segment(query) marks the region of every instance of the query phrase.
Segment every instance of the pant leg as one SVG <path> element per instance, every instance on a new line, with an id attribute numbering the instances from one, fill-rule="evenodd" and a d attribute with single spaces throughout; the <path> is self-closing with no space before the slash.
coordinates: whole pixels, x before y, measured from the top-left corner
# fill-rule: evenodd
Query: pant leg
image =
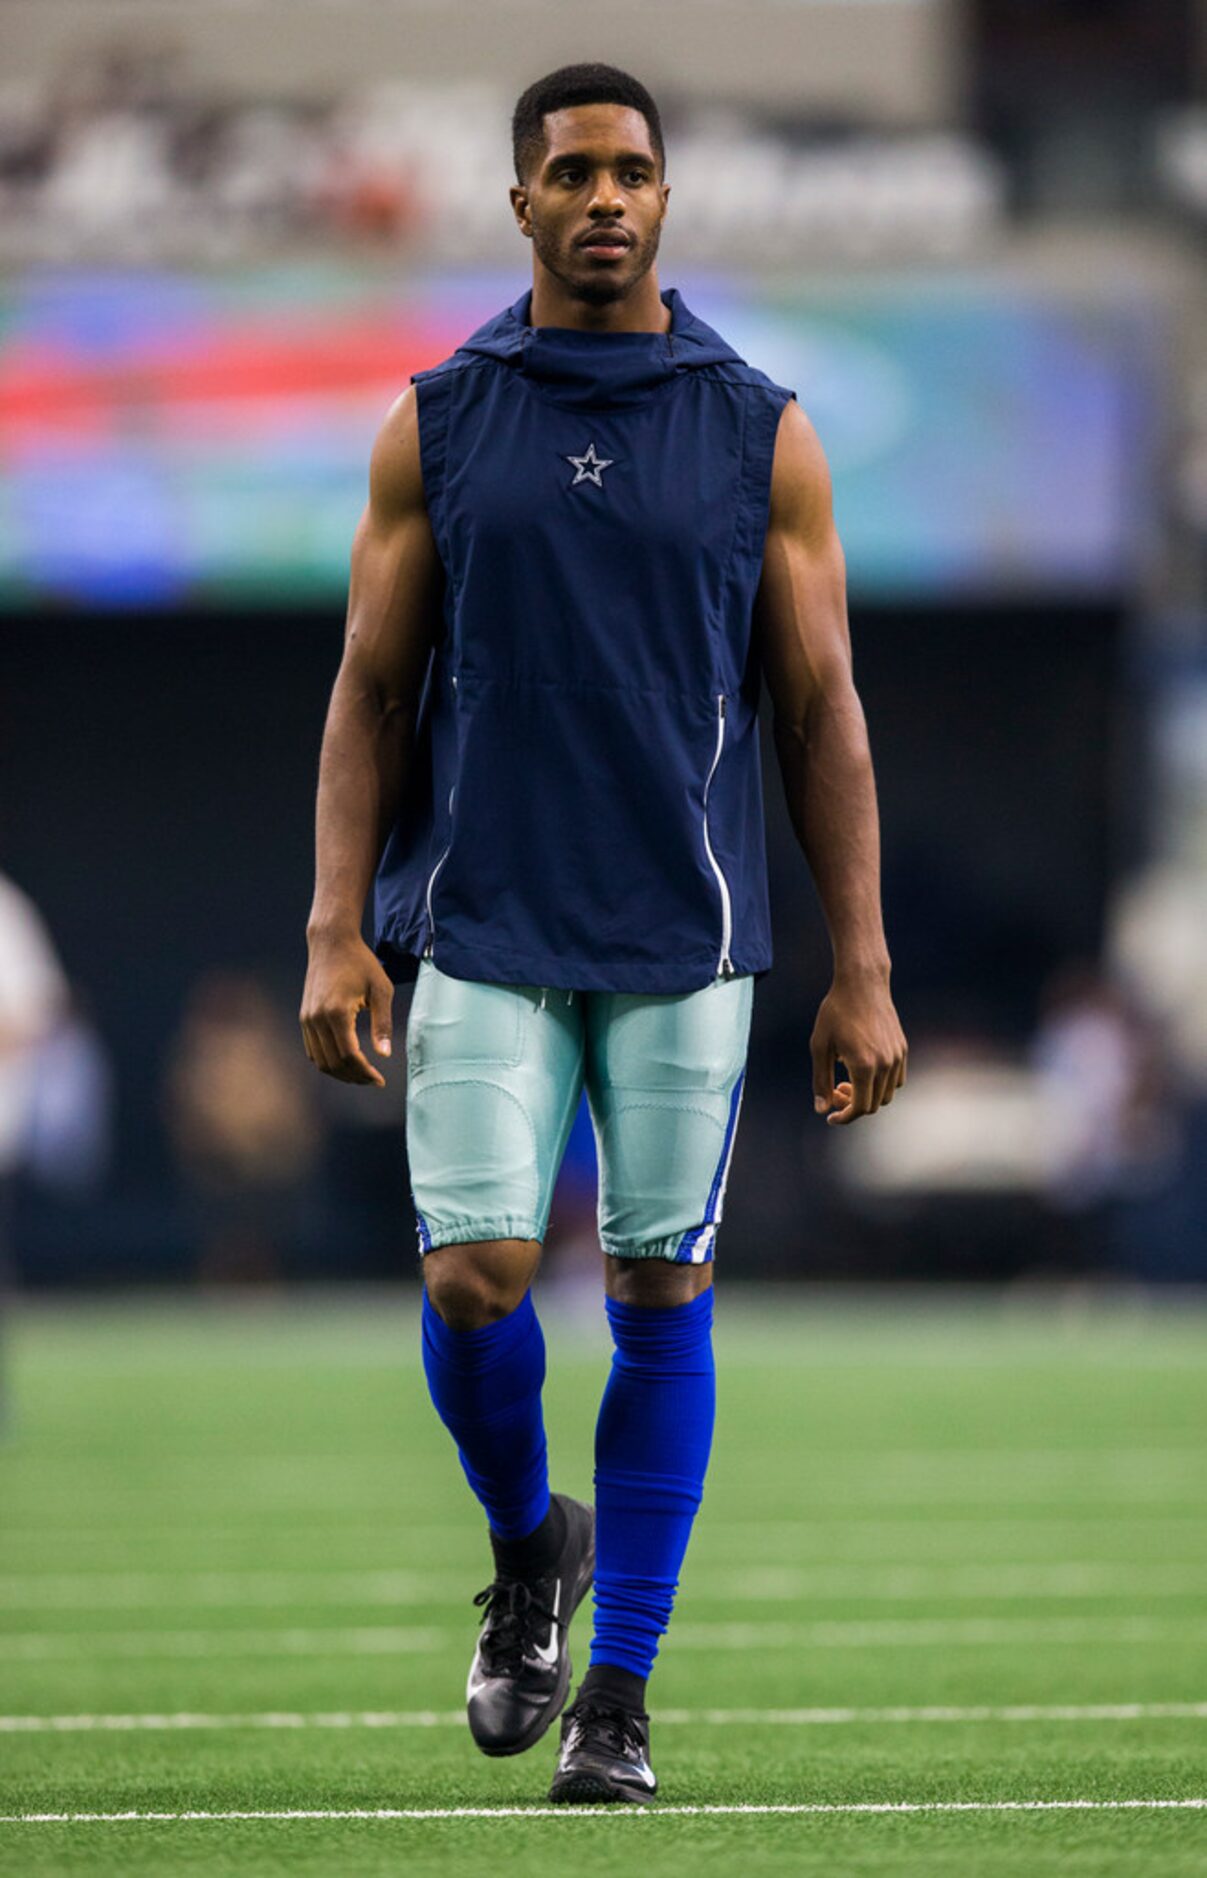
<path id="1" fill-rule="evenodd" d="M 588 1011 L 586 1078 L 599 1150 L 601 1243 L 611 1256 L 703 1263 L 712 1259 L 739 1114 L 750 1020 L 752 980 L 744 978 L 718 982 L 684 997 L 646 998 L 615 994 L 593 998 Z M 689 1302 L 659 1309 L 607 1300 L 615 1353 L 596 1428 L 597 1557 L 592 1662 L 647 1678 L 669 1619 L 707 1468 L 715 1415 L 715 1379 L 711 1335 L 714 1300 L 711 1286 Z"/>
<path id="2" fill-rule="evenodd" d="M 677 1262 L 707 1263 L 713 1255 L 740 1112 L 753 999 L 753 978 L 744 976 L 716 981 L 690 994 L 657 997 L 628 994 L 593 994 L 588 1004 L 585 1075 L 599 1155 L 599 1231 L 604 1251 L 615 1256 L 664 1258 Z"/>
<path id="3" fill-rule="evenodd" d="M 452 979 L 423 963 L 407 1028 L 409 1146 L 421 1250 L 501 1238 L 542 1239 L 554 1182 L 581 1089 L 583 1048 L 581 1000 L 528 988 L 485 985 Z M 542 1398 L 545 1367 L 544 1341 L 530 1291 L 507 1317 L 479 1328 L 457 1331 L 443 1321 L 425 1294 L 423 1306 L 423 1362 L 433 1404 L 456 1444 L 464 1472 L 497 1540 L 522 1540 L 541 1526 L 550 1505 Z"/>
<path id="4" fill-rule="evenodd" d="M 543 1239 L 554 1185 L 583 1084 L 584 1012 L 581 994 L 457 980 L 422 961 L 407 1025 L 407 1143 L 422 1253 L 443 1245 L 507 1238 Z"/>

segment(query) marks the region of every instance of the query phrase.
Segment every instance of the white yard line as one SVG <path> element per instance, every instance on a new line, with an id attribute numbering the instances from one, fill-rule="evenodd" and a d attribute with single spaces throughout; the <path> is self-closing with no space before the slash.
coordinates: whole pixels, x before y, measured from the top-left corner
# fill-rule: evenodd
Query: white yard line
<path id="1" fill-rule="evenodd" d="M 1046 1812 L 1207 1810 L 1207 1797 L 1171 1799 L 1165 1798 L 921 1802 L 897 1801 L 849 1803 L 679 1804 L 592 1806 L 579 1807 L 547 1805 L 439 1808 L 317 1809 L 86 1813 L 36 1813 L 0 1816 L 0 1824 L 189 1823 L 277 1822 L 408 1821 L 478 1819 L 616 1819 L 708 1816 L 749 1817 L 819 1815 L 913 1815 Z"/>
<path id="2" fill-rule="evenodd" d="M 726 1570 L 701 1570 L 691 1578 L 691 1591 L 697 1597 L 716 1596 L 741 1602 L 810 1599 L 888 1601 L 1052 1599 L 1083 1600 L 1136 1597 L 1144 1600 L 1207 1595 L 1207 1559 L 1200 1563 L 1157 1562 L 1150 1565 L 1079 1561 L 1046 1564 L 1021 1562 L 873 1564 L 855 1561 L 832 1566 L 772 1565 Z"/>
<path id="3" fill-rule="evenodd" d="M 854 1448 L 827 1445 L 798 1451 L 801 1469 L 848 1473 L 853 1469 L 897 1475 L 903 1470 L 934 1471 L 1005 1464 L 1027 1469 L 1066 1470 L 1082 1476 L 1096 1467 L 1187 1465 L 1201 1475 L 1207 1464 L 1201 1444 L 1190 1439 L 1183 1442 L 1119 1445 L 1012 1447 L 1007 1445 L 929 1446 L 892 1447 L 878 1444 Z M 233 1449 L 227 1453 L 178 1453 L 166 1446 L 161 1453 L 163 1467 L 174 1472 L 199 1472 L 209 1484 L 217 1467 L 224 1476 L 240 1471 L 286 1473 L 308 1478 L 315 1470 L 330 1468 L 344 1478 L 352 1467 L 369 1476 L 401 1467 L 404 1456 L 401 1445 L 384 1450 L 347 1452 L 340 1450 L 302 1453 L 293 1447 L 280 1453 Z M 38 1474 L 77 1471 L 82 1478 L 95 1478 L 98 1470 L 116 1459 L 110 1452 L 91 1459 L 75 1452 L 16 1454 L 8 1456 L 10 1466 L 27 1466 Z"/>
<path id="4" fill-rule="evenodd" d="M 812 1726 L 1066 1722 L 1077 1723 L 1121 1723 L 1155 1720 L 1207 1720 L 1207 1702 L 1172 1702 L 1075 1705 L 939 1706 L 909 1707 L 656 1710 L 657 1725 L 696 1727 L 774 1726 L 792 1728 Z M 0 1734 L 55 1734 L 218 1731 L 399 1730 L 465 1727 L 464 1709 L 447 1711 L 277 1712 L 234 1714 L 183 1712 L 168 1714 L 130 1714 L 0 1715 Z"/>
<path id="5" fill-rule="evenodd" d="M 800 1455 L 797 1472 L 812 1501 L 821 1506 L 995 1504 L 1011 1498 L 1034 1505 L 1075 1505 L 1108 1493 L 1144 1504 L 1199 1501 L 1207 1487 L 1207 1457 L 1199 1446 L 1173 1445 L 1106 1448 L 1005 1448 L 824 1450 Z M 237 1504 L 253 1496 L 262 1515 L 300 1505 L 344 1509 L 379 1507 L 383 1498 L 401 1498 L 405 1485 L 401 1450 L 371 1454 L 225 1454 L 220 1457 L 163 1452 L 160 1472 L 134 1482 L 123 1476 L 121 1457 L 92 1460 L 72 1454 L 7 1457 L 14 1490 L 32 1502 L 36 1493 L 56 1499 L 69 1494 L 83 1510 L 101 1503 L 108 1509 L 220 1499 Z"/>
<path id="6" fill-rule="evenodd" d="M 694 1596 L 750 1602 L 811 1598 L 905 1602 L 936 1599 L 1030 1599 L 1163 1598 L 1199 1595 L 1207 1591 L 1207 1559 L 1202 1563 L 1121 1564 L 1089 1561 L 1056 1563 L 910 1564 L 770 1565 L 743 1569 L 699 1567 L 690 1577 Z M 421 1604 L 460 1599 L 461 1593 L 433 1587 L 432 1574 L 398 1569 L 289 1571 L 262 1569 L 220 1572 L 53 1572 L 42 1574 L 0 1574 L 0 1610 L 342 1605 L 389 1606 Z"/>
<path id="7" fill-rule="evenodd" d="M 0 1637 L 0 1661 L 96 1660 L 131 1657 L 168 1659 L 180 1657 L 397 1655 L 436 1652 L 448 1646 L 454 1633 L 441 1628 L 396 1626 L 359 1629 L 290 1629 L 259 1631 L 217 1629 L 70 1633 L 29 1633 Z"/>
<path id="8" fill-rule="evenodd" d="M 987 1647 L 1027 1643 L 1112 1646 L 1167 1643 L 1186 1649 L 1207 1644 L 1207 1619 L 1148 1618 L 1004 1618 L 931 1618 L 802 1622 L 679 1622 L 670 1633 L 675 1650 L 775 1650 L 788 1648 Z M 129 1657 L 148 1658 L 255 1656 L 368 1656 L 428 1653 L 461 1646 L 469 1632 L 461 1625 L 331 1628 L 227 1629 L 40 1632 L 0 1636 L 0 1661 L 100 1660 Z"/>
<path id="9" fill-rule="evenodd" d="M 680 1623 L 673 1641 L 681 1648 L 775 1648 L 799 1646 L 817 1648 L 876 1647 L 988 1646 L 1029 1642 L 1056 1644 L 1132 1644 L 1168 1641 L 1190 1646 L 1207 1642 L 1207 1620 L 1180 1621 L 1141 1617 L 1111 1619 L 951 1618 L 816 1621 L 811 1623 Z"/>
<path id="10" fill-rule="evenodd" d="M 1020 1643 L 1128 1645 L 1169 1641 L 1188 1646 L 1207 1642 L 1207 1620 L 1178 1621 L 1144 1617 L 1096 1618 L 973 1618 L 962 1619 L 918 1618 L 875 1620 L 821 1620 L 809 1623 L 680 1623 L 672 1635 L 676 1647 L 705 1649 L 913 1647 L 1014 1645 Z"/>
<path id="11" fill-rule="evenodd" d="M 58 1573 L 0 1575 L 0 1610 L 105 1609 L 194 1606 L 217 1607 L 344 1604 L 389 1605 L 431 1603 L 439 1599 L 441 1586 L 434 1586 L 432 1573 L 387 1569 L 375 1571 L 286 1571 Z"/>
<path id="12" fill-rule="evenodd" d="M 1045 1539 L 1077 1532 L 1099 1538 L 1140 1527 L 1146 1540 L 1166 1531 L 1199 1536 L 1207 1525 L 1207 1513 L 1189 1510 L 1162 1515 L 1121 1504 L 1065 1517 L 1021 1514 L 1009 1508 L 977 1509 L 964 1516 L 920 1518 L 912 1514 L 889 1515 L 825 1508 L 798 1518 L 727 1518 L 711 1512 L 700 1549 L 726 1546 L 747 1554 L 777 1538 L 798 1549 L 814 1542 L 831 1558 L 835 1555 L 835 1534 L 863 1539 L 878 1562 L 912 1539 L 923 1542 L 940 1557 L 948 1556 L 968 1534 L 980 1534 L 996 1542 L 1002 1535 L 1036 1534 Z M 460 1547 L 481 1556 L 481 1529 L 471 1521 L 419 1524 L 405 1522 L 390 1508 L 379 1521 L 355 1525 L 343 1520 L 334 1538 L 356 1558 L 387 1543 L 396 1551 L 405 1546 L 424 1556 Z M 200 1506 L 185 1527 L 180 1523 L 140 1525 L 135 1536 L 141 1549 L 160 1539 L 185 1549 L 194 1562 L 200 1536 L 246 1544 L 253 1536 L 260 1551 L 269 1538 L 285 1543 L 298 1531 L 313 1539 L 313 1526 L 307 1519 L 278 1520 L 268 1528 L 254 1507 L 250 1518 L 237 1525 L 225 1517 L 209 1522 Z M 130 1555 L 130 1533 L 123 1527 L 61 1524 L 20 1526 L 10 1522 L 8 1506 L 0 1538 L 0 1557 L 19 1548 L 116 1549 L 123 1560 Z"/>

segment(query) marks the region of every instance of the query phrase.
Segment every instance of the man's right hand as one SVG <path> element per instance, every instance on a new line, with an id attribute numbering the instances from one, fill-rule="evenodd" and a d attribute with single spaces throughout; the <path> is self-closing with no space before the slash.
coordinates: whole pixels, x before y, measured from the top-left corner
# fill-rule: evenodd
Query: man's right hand
<path id="1" fill-rule="evenodd" d="M 381 964 L 359 934 L 338 937 L 312 936 L 309 943 L 309 961 L 300 1016 L 304 1044 L 308 1058 L 318 1069 L 346 1083 L 385 1086 L 385 1079 L 363 1054 L 357 1034 L 357 1016 L 362 1009 L 369 1009 L 372 1047 L 380 1057 L 391 1055 L 393 984 Z"/>
<path id="2" fill-rule="evenodd" d="M 333 690 L 323 738 L 316 812 L 315 891 L 307 926 L 310 959 L 300 1016 L 306 1051 L 314 1066 L 346 1083 L 384 1086 L 384 1078 L 362 1052 L 357 1035 L 357 1014 L 369 1009 L 372 1049 L 381 1057 L 390 1055 L 393 984 L 361 936 L 359 921 L 374 879 L 386 833 L 396 822 L 412 757 L 419 702 L 443 608 L 444 574 L 424 501 L 416 387 L 408 386 L 388 414 L 372 450 L 369 498 L 353 541 L 347 629 L 343 655 Z"/>

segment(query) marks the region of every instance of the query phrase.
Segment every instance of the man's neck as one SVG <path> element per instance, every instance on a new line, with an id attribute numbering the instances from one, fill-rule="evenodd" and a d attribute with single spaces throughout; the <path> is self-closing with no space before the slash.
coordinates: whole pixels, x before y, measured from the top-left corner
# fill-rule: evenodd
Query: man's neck
<path id="1" fill-rule="evenodd" d="M 671 310 L 661 301 L 656 271 L 652 267 L 627 295 L 603 305 L 593 304 L 573 295 L 547 270 L 539 268 L 534 275 L 529 321 L 532 327 L 551 326 L 603 333 L 666 333 L 671 327 Z"/>

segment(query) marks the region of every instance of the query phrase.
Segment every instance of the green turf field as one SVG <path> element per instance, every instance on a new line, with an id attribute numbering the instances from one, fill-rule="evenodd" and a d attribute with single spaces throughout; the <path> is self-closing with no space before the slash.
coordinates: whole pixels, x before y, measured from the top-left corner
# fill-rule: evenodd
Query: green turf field
<path id="1" fill-rule="evenodd" d="M 554 1738 L 517 1760 L 489 1763 L 474 1751 L 458 1714 L 476 1618 L 469 1599 L 490 1577 L 479 1518 L 426 1398 L 417 1354 L 416 1295 L 350 1304 L 23 1311 L 8 1334 L 0 1495 L 0 1872 L 380 1874 L 633 1873 L 647 1860 L 661 1873 L 952 1875 L 1204 1874 L 1207 1864 L 1207 1321 L 1192 1308 L 832 1306 L 788 1293 L 757 1304 L 722 1292 L 719 1308 L 720 1420 L 714 1463 L 671 1634 L 650 1692 L 661 1808 L 544 1814 Z M 589 1498 L 591 1428 L 608 1357 L 600 1328 L 547 1310 L 554 1484 Z M 31 1820 L 21 1816 L 128 1813 L 168 1818 Z M 576 1622 L 576 1661 L 586 1664 L 587 1610 Z"/>

